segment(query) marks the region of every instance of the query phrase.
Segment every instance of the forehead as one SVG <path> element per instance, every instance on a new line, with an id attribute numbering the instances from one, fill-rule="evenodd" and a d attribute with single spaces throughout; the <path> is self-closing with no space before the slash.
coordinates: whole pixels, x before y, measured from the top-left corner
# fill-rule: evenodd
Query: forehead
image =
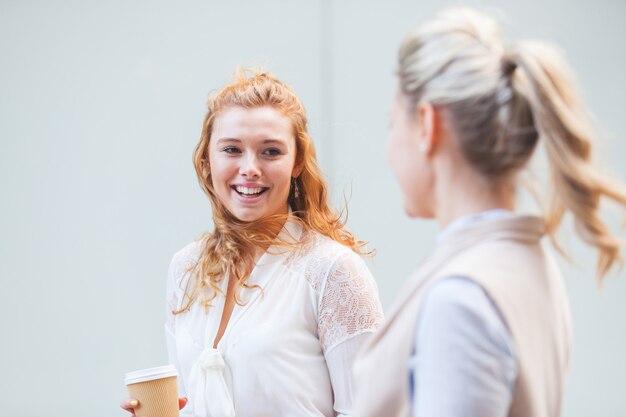
<path id="1" fill-rule="evenodd" d="M 263 107 L 251 108 L 233 107 L 222 110 L 217 116 L 214 122 L 211 137 L 212 142 L 225 138 L 244 140 L 265 140 L 269 139 L 282 140 L 290 142 L 294 139 L 293 128 L 291 120 L 274 108 L 265 106 Z"/>

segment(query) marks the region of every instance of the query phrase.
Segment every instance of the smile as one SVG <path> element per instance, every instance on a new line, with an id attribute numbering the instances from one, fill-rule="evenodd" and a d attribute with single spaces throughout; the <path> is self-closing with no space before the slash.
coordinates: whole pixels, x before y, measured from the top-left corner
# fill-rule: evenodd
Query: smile
<path id="1" fill-rule="evenodd" d="M 249 187 L 234 185 L 230 187 L 237 192 L 240 195 L 244 197 L 254 197 L 258 196 L 262 194 L 270 188 L 268 187 Z"/>

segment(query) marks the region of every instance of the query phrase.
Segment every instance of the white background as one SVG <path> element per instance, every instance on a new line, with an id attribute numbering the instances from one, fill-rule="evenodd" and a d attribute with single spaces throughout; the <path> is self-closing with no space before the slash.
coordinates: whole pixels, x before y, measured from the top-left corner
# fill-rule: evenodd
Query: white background
<path id="1" fill-rule="evenodd" d="M 117 403 L 126 395 L 122 377 L 127 371 L 166 363 L 163 335 L 165 276 L 172 254 L 211 226 L 209 205 L 197 184 L 190 156 L 200 133 L 208 93 L 227 82 L 237 65 L 265 67 L 293 86 L 306 104 L 319 157 L 338 205 L 343 194 L 351 194 L 349 227 L 379 251 L 371 264 L 386 309 L 419 259 L 431 251 L 437 229 L 435 223 L 406 219 L 400 195 L 384 157 L 388 107 L 395 87 L 393 73 L 398 43 L 419 22 L 451 1 L 266 0 L 262 1 L 32 1 L 0 0 L 0 331 L 0 416 L 124 416 Z M 626 49 L 626 3 L 620 0 L 572 1 L 469 1 L 499 15 L 510 38 L 539 37 L 561 44 L 575 70 L 584 96 L 602 131 L 598 160 L 619 178 L 626 181 Z M 577 266 L 563 262 L 575 323 L 574 359 L 566 394 L 564 416 L 626 416 L 626 272 L 614 273 L 600 293 L 595 286 L 593 253 L 564 233 L 565 243 Z"/>

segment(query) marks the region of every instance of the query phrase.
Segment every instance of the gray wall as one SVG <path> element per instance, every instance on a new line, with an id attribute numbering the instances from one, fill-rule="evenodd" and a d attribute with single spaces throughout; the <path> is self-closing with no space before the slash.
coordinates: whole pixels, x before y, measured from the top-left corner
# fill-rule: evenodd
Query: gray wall
<path id="1" fill-rule="evenodd" d="M 282 0 L 213 2 L 117 1 L 0 1 L 0 296 L 2 343 L 0 350 L 0 416 L 124 416 L 117 403 L 125 396 L 124 372 L 166 363 L 163 334 L 165 274 L 172 253 L 211 226 L 209 206 L 196 183 L 190 155 L 198 137 L 208 92 L 224 84 L 237 65 L 262 65 L 293 85 L 307 106 L 320 159 L 338 204 L 343 193 L 351 194 L 349 226 L 379 251 L 371 266 L 386 308 L 417 261 L 432 249 L 436 225 L 405 218 L 398 189 L 384 159 L 388 107 L 394 88 L 393 72 L 397 43 L 421 20 L 449 2 L 321 0 L 317 1 Z M 584 95 L 603 132 L 598 158 L 626 181 L 626 119 L 622 114 L 626 96 L 625 3 L 617 0 L 585 1 L 524 1 L 470 2 L 502 15 L 508 35 L 545 38 L 560 43 L 575 68 Z M 626 416 L 626 272 L 616 273 L 601 293 L 594 286 L 594 255 L 565 232 L 564 239 L 577 267 L 563 262 L 575 323 L 575 352 L 566 398 L 565 416 Z"/>

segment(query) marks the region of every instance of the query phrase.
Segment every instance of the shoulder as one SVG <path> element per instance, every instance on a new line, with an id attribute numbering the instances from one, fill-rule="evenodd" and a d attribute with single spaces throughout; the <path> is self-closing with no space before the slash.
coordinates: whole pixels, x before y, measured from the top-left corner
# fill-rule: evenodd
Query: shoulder
<path id="1" fill-rule="evenodd" d="M 179 300 L 182 300 L 182 296 L 190 275 L 190 271 L 196 264 L 200 255 L 202 247 L 201 241 L 197 240 L 187 245 L 175 253 L 170 263 L 168 273 L 166 289 L 169 311 L 180 309 Z"/>
<path id="2" fill-rule="evenodd" d="M 312 251 L 311 267 L 305 271 L 305 276 L 317 293 L 318 334 L 323 350 L 326 354 L 344 342 L 362 334 L 371 332 L 378 328 L 383 318 L 382 306 L 379 299 L 377 285 L 362 257 L 351 249 L 329 238 L 323 236 L 318 238 L 318 251 Z M 321 268 L 316 268 L 315 259 L 326 259 L 320 263 Z"/>
<path id="3" fill-rule="evenodd" d="M 305 246 L 308 246 L 308 250 L 311 254 L 320 255 L 334 255 L 335 258 L 346 254 L 352 254 L 358 257 L 358 255 L 352 251 L 352 249 L 327 236 L 315 231 L 307 231 L 305 234 Z"/>
<path id="4" fill-rule="evenodd" d="M 428 288 L 425 294 L 424 303 L 424 308 L 428 307 L 441 308 L 476 309 L 477 305 L 482 305 L 489 300 L 481 285 L 469 278 L 464 276 L 451 276 L 437 281 Z M 479 300 L 479 304 L 475 303 Z"/>
<path id="5" fill-rule="evenodd" d="M 434 338 L 449 338 L 466 345 L 489 344 L 497 347 L 497 349 L 511 355 L 513 350 L 510 334 L 505 321 L 499 309 L 480 284 L 467 277 L 461 276 L 452 276 L 435 282 L 426 292 L 418 324 L 418 333 L 416 337 L 430 340 Z"/>
<path id="6" fill-rule="evenodd" d="M 328 276 L 333 275 L 336 269 L 365 271 L 368 276 L 369 272 L 361 257 L 350 248 L 332 239 L 317 232 L 311 231 L 306 231 L 300 247 L 294 254 L 289 263 L 295 269 L 302 269 L 307 280 L 317 289 L 323 287 Z"/>
<path id="7" fill-rule="evenodd" d="M 180 277 L 198 262 L 202 249 L 202 241 L 199 239 L 188 244 L 174 254 L 170 263 L 169 270 L 170 276 L 176 277 Z"/>

